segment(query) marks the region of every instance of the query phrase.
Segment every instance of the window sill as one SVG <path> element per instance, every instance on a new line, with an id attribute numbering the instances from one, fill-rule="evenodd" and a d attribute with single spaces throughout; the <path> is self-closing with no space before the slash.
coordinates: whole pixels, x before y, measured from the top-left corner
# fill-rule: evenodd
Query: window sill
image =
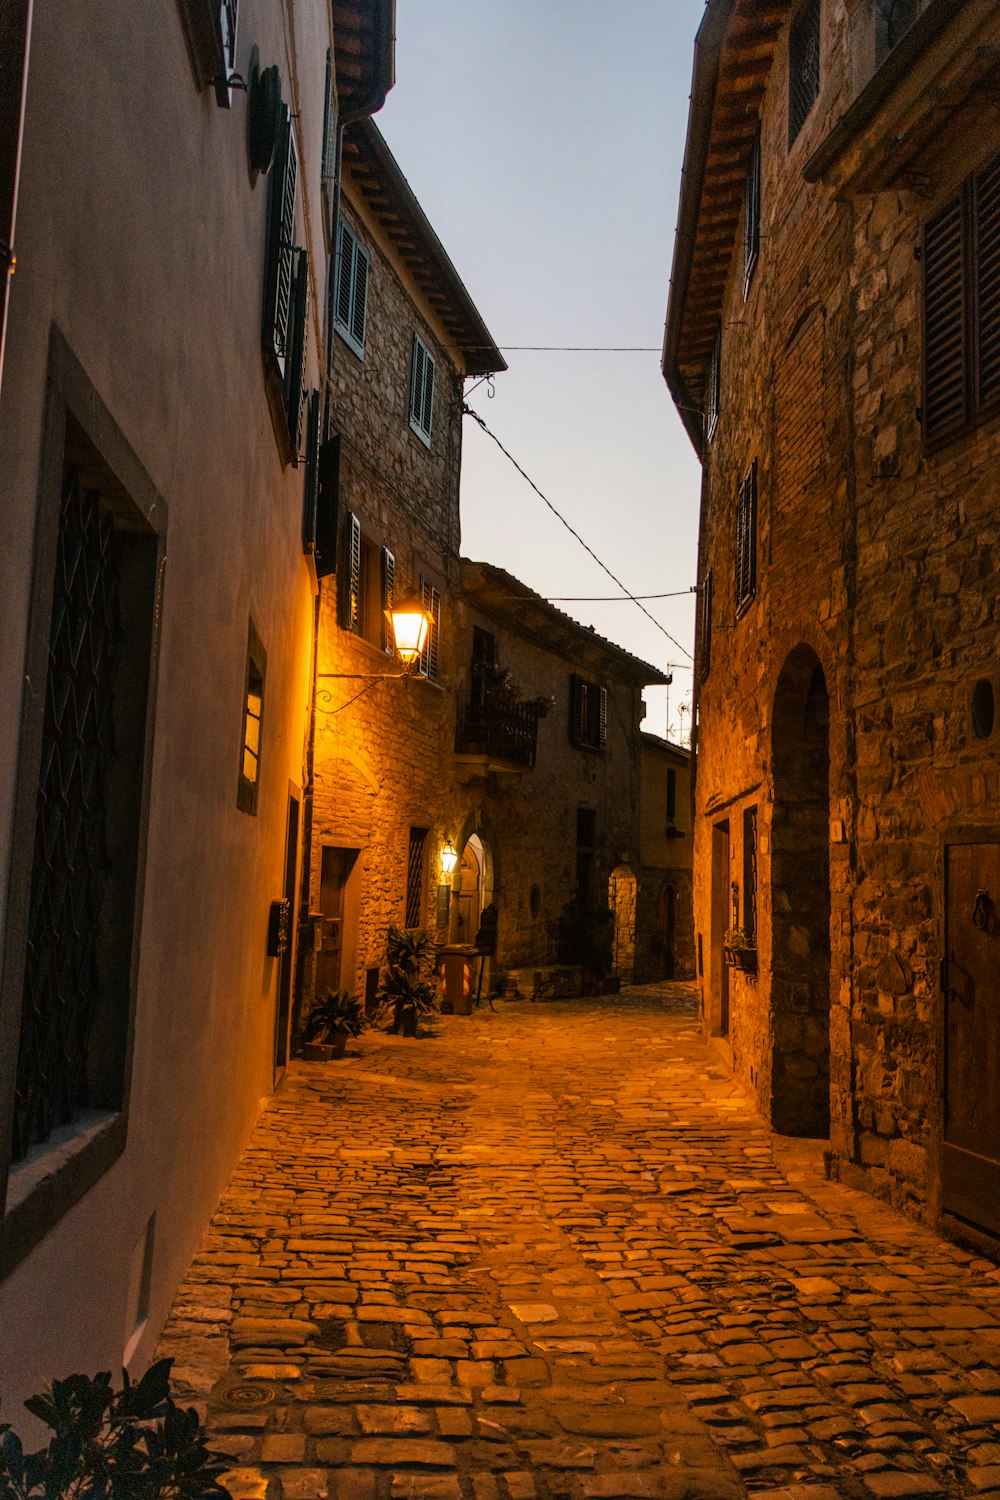
<path id="1" fill-rule="evenodd" d="M 127 1111 L 85 1111 L 70 1125 L 57 1130 L 49 1141 L 33 1149 L 25 1160 L 10 1169 L 5 1210 L 0 1226 L 0 1281 L 24 1259 L 44 1235 L 74 1206 L 113 1164 L 124 1150 L 127 1133 Z"/>
<path id="2" fill-rule="evenodd" d="M 343 325 L 335 321 L 334 330 L 340 339 L 362 363 L 365 358 L 365 346 L 358 343 Z"/>
<path id="3" fill-rule="evenodd" d="M 411 420 L 409 423 L 410 430 L 429 451 L 431 445 L 431 435 L 427 433 L 415 423 Z"/>

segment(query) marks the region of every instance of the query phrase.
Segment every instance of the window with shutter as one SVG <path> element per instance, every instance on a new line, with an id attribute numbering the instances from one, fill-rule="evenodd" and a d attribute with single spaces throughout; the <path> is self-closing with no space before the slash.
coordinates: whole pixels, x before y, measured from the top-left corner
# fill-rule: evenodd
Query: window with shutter
<path id="1" fill-rule="evenodd" d="M 317 526 L 319 506 L 319 465 L 321 400 L 319 391 L 312 391 L 305 400 L 305 457 L 303 491 L 303 550 L 308 555 L 315 555 Z"/>
<path id="2" fill-rule="evenodd" d="M 789 41 L 789 70 L 788 139 L 790 148 L 798 136 L 819 93 L 821 28 L 821 0 L 807 0 L 790 26 Z"/>
<path id="3" fill-rule="evenodd" d="M 288 108 L 283 106 L 283 121 L 277 159 L 270 172 L 263 328 L 264 357 L 273 363 L 283 386 L 287 383 L 293 320 L 293 303 L 295 288 L 295 215 L 298 179 L 298 158 L 294 131 Z"/>
<path id="4" fill-rule="evenodd" d="M 757 464 L 755 459 L 740 486 L 737 506 L 736 531 L 735 600 L 737 619 L 744 612 L 755 595 L 756 579 Z"/>
<path id="5" fill-rule="evenodd" d="M 580 747 L 591 749 L 605 749 L 607 737 L 607 691 L 596 684 L 575 674 L 570 677 L 570 714 L 569 735 L 571 742 Z"/>
<path id="6" fill-rule="evenodd" d="M 338 114 L 335 86 L 335 75 L 331 53 L 328 49 L 326 59 L 326 75 L 323 136 L 321 159 L 321 180 L 324 203 L 323 223 L 326 246 L 328 253 L 333 242 L 334 215 L 336 204 Z"/>
<path id="7" fill-rule="evenodd" d="M 334 313 L 334 326 L 348 345 L 360 358 L 364 359 L 367 313 L 367 296 L 370 268 L 368 255 L 346 223 L 341 218 L 338 229 L 338 247 L 333 285 Z"/>
<path id="8" fill-rule="evenodd" d="M 314 558 L 317 578 L 321 579 L 335 573 L 337 565 L 339 517 L 340 463 L 340 436 L 336 435 L 319 446 L 317 462 L 317 491 Z"/>
<path id="9" fill-rule="evenodd" d="M 720 400 L 721 356 L 721 325 L 716 332 L 707 370 L 705 407 L 704 416 L 706 441 L 712 442 L 718 423 Z"/>
<path id="10" fill-rule="evenodd" d="M 711 659 L 712 622 L 713 608 L 713 576 L 712 569 L 708 569 L 704 576 L 699 593 L 698 648 L 698 667 L 700 679 L 705 679 L 709 674 Z"/>
<path id="11" fill-rule="evenodd" d="M 977 383 L 976 400 L 977 414 L 993 407 L 1000 398 L 1000 157 L 974 177 L 975 244 L 976 256 L 976 363 Z"/>
<path id="12" fill-rule="evenodd" d="M 383 546 L 381 550 L 381 624 L 382 647 L 387 654 L 393 655 L 395 651 L 395 641 L 391 623 L 386 612 L 392 610 L 394 599 L 395 562 L 393 553 Z"/>
<path id="13" fill-rule="evenodd" d="M 341 626 L 357 634 L 361 628 L 362 552 L 362 537 L 360 519 L 354 514 L 348 511 L 345 518 L 345 551 L 341 595 Z"/>
<path id="14" fill-rule="evenodd" d="M 308 348 L 307 332 L 309 308 L 309 289 L 308 256 L 306 250 L 302 249 L 296 253 L 293 311 L 286 385 L 286 408 L 292 465 L 298 466 L 303 443 L 306 384 L 306 367 Z"/>
<path id="15" fill-rule="evenodd" d="M 238 0 L 179 0 L 179 7 L 186 34 L 197 87 L 201 90 L 213 84 L 219 107 L 230 108 L 232 96 L 229 80 L 236 71 L 236 52 Z"/>
<path id="16" fill-rule="evenodd" d="M 419 672 L 429 680 L 437 682 L 439 670 L 439 650 L 441 611 L 441 597 L 439 591 L 425 579 L 421 579 L 420 591 L 422 606 L 433 616 L 419 664 Z"/>
<path id="17" fill-rule="evenodd" d="M 760 131 L 759 127 L 753 141 L 744 192 L 744 254 L 743 289 L 746 296 L 759 253 L 760 241 L 761 167 Z"/>
<path id="18" fill-rule="evenodd" d="M 430 445 L 432 429 L 435 370 L 435 360 L 418 335 L 414 333 L 411 361 L 410 410 L 410 426 L 426 445 Z"/>

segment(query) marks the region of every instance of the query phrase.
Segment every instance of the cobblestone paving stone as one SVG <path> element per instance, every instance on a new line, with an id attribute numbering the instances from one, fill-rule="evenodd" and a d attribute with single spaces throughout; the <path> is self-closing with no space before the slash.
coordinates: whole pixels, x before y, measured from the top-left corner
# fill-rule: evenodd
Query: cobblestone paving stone
<path id="1" fill-rule="evenodd" d="M 771 1137 L 697 1031 L 689 986 L 629 988 L 620 997 L 533 1005 L 523 1002 L 434 1022 L 435 1035 L 413 1041 L 369 1033 L 338 1063 L 294 1065 L 264 1113 L 178 1296 L 158 1353 L 174 1355 L 180 1390 L 205 1406 L 212 1444 L 233 1459 L 229 1487 L 236 1500 L 640 1500 L 721 1500 L 753 1493 L 760 1500 L 875 1500 L 943 1496 L 1000 1497 L 1000 1271 L 861 1194 L 824 1178 L 820 1146 Z"/>

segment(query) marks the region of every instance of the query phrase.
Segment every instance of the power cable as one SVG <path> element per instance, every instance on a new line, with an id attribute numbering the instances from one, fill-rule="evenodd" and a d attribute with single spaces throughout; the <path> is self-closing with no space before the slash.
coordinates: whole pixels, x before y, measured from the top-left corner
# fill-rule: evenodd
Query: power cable
<path id="1" fill-rule="evenodd" d="M 494 442 L 549 509 L 605 573 L 671 643 L 689 659 L 693 660 L 692 653 L 673 637 L 640 601 L 596 554 L 590 546 L 550 501 L 487 425 L 483 418 L 464 401 L 462 407 L 463 413 L 471 417 Z"/>

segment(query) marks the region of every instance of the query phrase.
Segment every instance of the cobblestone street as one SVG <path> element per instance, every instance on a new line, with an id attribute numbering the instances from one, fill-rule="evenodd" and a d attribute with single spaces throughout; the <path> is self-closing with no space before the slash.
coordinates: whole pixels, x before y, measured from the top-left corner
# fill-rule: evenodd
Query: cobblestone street
<path id="1" fill-rule="evenodd" d="M 825 1181 L 819 1144 L 774 1140 L 747 1108 L 722 1065 L 698 1037 L 691 987 L 665 984 L 594 1001 L 508 1004 L 467 1017 L 440 1017 L 418 1042 L 369 1033 L 338 1063 L 294 1065 L 265 1112 L 176 1301 L 159 1352 L 174 1355 L 181 1392 L 207 1404 L 212 1445 L 233 1457 L 233 1496 L 274 1500 L 516 1500 L 770 1496 L 772 1500 L 1000 1494 L 1000 1272 L 846 1186 Z"/>

